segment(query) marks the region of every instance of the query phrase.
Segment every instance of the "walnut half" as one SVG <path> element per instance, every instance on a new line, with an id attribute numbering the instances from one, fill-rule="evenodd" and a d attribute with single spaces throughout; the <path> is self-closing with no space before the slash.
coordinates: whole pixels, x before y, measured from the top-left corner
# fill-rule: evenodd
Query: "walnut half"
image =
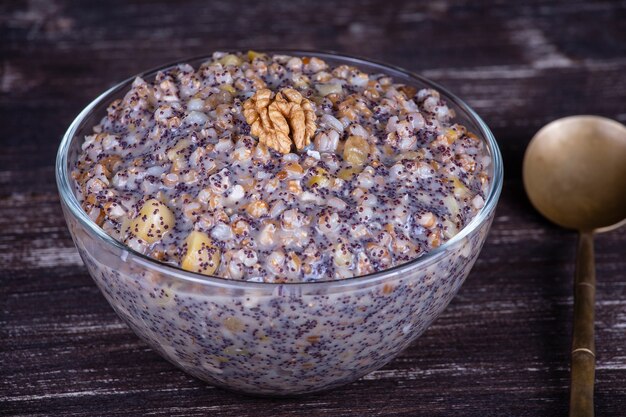
<path id="1" fill-rule="evenodd" d="M 308 145 L 317 128 L 315 123 L 316 117 L 310 101 L 302 96 L 298 91 L 290 88 L 281 89 L 274 97 L 270 89 L 260 89 L 251 97 L 243 103 L 244 115 L 247 122 L 251 127 L 251 134 L 259 138 L 259 142 L 285 154 L 291 152 L 292 142 L 299 151 Z"/>

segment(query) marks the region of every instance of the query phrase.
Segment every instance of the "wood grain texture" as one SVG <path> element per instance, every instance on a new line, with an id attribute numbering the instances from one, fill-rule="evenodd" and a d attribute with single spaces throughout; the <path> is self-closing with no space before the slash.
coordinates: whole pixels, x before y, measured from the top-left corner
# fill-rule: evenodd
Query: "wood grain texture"
<path id="1" fill-rule="evenodd" d="M 0 416 L 303 416 L 564 416 L 567 412 L 575 234 L 552 227 L 530 208 L 521 183 L 521 160 L 528 141 L 541 125 L 563 115 L 586 113 L 604 115 L 626 123 L 626 2 L 598 1 L 526 2 L 446 0 L 422 2 L 402 1 L 215 1 L 159 2 L 36 0 L 0 2 L 0 275 Z M 492 128 L 502 148 L 506 169 L 504 189 L 490 236 L 470 277 L 446 311 L 410 348 L 389 365 L 342 389 L 311 396 L 281 400 L 249 397 L 213 388 L 179 371 L 148 348 L 117 318 L 83 268 L 63 221 L 54 181 L 53 162 L 60 137 L 77 112 L 100 92 L 122 78 L 162 63 L 225 48 L 276 47 L 336 50 L 392 63 L 424 74 L 466 99 Z M 597 350 L 596 415 L 623 416 L 626 405 L 626 233 L 621 229 L 596 237 L 597 278 L 596 333 Z"/>

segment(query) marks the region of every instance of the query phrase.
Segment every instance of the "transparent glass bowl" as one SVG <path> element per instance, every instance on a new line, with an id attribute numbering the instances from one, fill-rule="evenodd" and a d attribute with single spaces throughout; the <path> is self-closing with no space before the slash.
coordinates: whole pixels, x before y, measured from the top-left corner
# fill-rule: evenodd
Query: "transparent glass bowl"
<path id="1" fill-rule="evenodd" d="M 348 383 L 388 363 L 420 335 L 445 308 L 461 286 L 478 256 L 491 224 L 502 185 L 503 170 L 500 153 L 492 133 L 481 119 L 462 101 L 439 86 L 421 77 L 397 68 L 356 58 L 327 53 L 291 51 L 267 51 L 301 56 L 317 56 L 333 64 L 354 65 L 369 73 L 384 73 L 416 88 L 431 87 L 437 89 L 457 114 L 457 120 L 485 142 L 491 157 L 491 186 L 484 206 L 475 218 L 457 235 L 435 250 L 409 263 L 365 276 L 336 281 L 279 284 L 246 282 L 204 276 L 161 263 L 136 252 L 110 237 L 86 216 L 75 195 L 70 174 L 84 138 L 104 115 L 108 104 L 128 91 L 134 77 L 120 83 L 102 94 L 86 107 L 72 123 L 64 136 L 57 155 L 56 176 L 64 214 L 72 237 L 90 274 L 110 304 L 135 333 L 165 358 L 188 373 L 214 385 L 257 395 L 294 395 L 329 389 Z M 201 57 L 185 61 L 196 67 L 209 57 Z M 166 66 L 139 75 L 148 80 Z"/>

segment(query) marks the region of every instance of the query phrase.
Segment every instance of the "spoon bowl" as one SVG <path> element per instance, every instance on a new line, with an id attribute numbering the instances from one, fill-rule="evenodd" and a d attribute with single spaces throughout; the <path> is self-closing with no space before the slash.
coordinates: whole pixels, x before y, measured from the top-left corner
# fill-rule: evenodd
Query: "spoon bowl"
<path id="1" fill-rule="evenodd" d="M 532 203 L 540 213 L 553 222 L 565 228 L 589 231 L 593 230 L 600 231 L 618 226 L 626 217 L 626 127 L 616 121 L 596 116 L 574 116 L 557 120 L 543 127 L 535 136 L 526 150 L 523 168 L 523 178 L 526 191 Z"/>
<path id="2" fill-rule="evenodd" d="M 526 151 L 523 166 L 524 186 L 531 202 L 540 213 L 553 222 L 563 227 L 578 230 L 579 238 L 574 287 L 574 313 L 571 360 L 570 417 L 590 417 L 594 415 L 593 398 L 595 371 L 594 312 L 595 288 L 595 266 L 593 244 L 593 234 L 610 230 L 626 223 L 626 126 L 612 120 L 595 116 L 574 116 L 557 120 L 542 128 L 531 141 Z"/>

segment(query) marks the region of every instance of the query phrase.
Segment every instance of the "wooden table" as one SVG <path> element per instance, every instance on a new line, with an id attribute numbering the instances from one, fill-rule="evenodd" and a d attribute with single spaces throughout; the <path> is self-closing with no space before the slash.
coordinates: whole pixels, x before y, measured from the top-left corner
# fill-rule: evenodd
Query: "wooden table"
<path id="1" fill-rule="evenodd" d="M 604 115 L 626 123 L 626 3 L 600 1 L 524 2 L 445 0 L 423 2 L 371 0 L 359 1 L 232 1 L 158 2 L 36 0 L 0 3 L 0 278 L 0 415 L 25 416 L 246 416 L 558 416 L 567 414 L 569 356 L 575 235 L 546 223 L 528 204 L 521 182 L 521 161 L 526 144 L 540 126 L 560 116 L 584 113 Z M 115 315 L 86 272 L 68 234 L 61 212 L 52 167 L 62 132 L 85 104 L 116 81 L 158 64 L 224 48 L 279 47 L 335 50 L 365 56 L 411 69 L 437 81 L 468 101 L 493 130 L 502 148 L 506 167 L 504 189 L 491 233 L 476 266 L 455 300 L 422 337 L 392 363 L 352 384 L 329 393 L 290 399 L 251 398 L 208 386 L 174 368 L 145 345 Z M 598 285 L 596 331 L 598 351 L 596 393 L 597 416 L 626 416 L 626 235 L 623 228 L 598 237 L 596 247 Z"/>

